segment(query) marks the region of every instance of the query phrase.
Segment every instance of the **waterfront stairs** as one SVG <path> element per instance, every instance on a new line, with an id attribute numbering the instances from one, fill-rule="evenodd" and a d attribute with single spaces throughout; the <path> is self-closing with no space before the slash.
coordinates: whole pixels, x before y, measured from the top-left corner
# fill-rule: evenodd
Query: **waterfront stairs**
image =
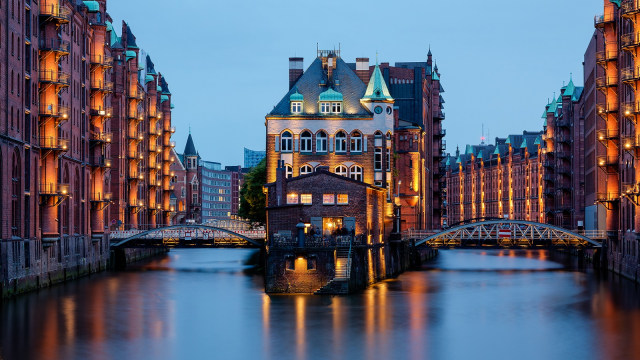
<path id="1" fill-rule="evenodd" d="M 349 294 L 349 283 L 351 268 L 351 253 L 350 248 L 338 248 L 336 251 L 336 265 L 334 278 L 322 287 L 314 292 L 314 294 Z"/>

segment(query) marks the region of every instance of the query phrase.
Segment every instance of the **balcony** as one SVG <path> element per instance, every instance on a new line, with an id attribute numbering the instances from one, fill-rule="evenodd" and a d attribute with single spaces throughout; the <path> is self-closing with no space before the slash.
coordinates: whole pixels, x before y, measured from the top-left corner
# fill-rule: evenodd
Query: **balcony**
<path id="1" fill-rule="evenodd" d="M 49 51 L 57 53 L 60 55 L 65 55 L 69 54 L 70 50 L 70 42 L 65 40 L 57 39 L 40 39 L 39 44 L 39 51 Z"/>
<path id="2" fill-rule="evenodd" d="M 93 116 L 98 116 L 111 117 L 113 112 L 112 108 L 110 107 L 97 106 L 91 105 L 90 111 L 90 115 Z"/>
<path id="3" fill-rule="evenodd" d="M 131 90 L 127 92 L 127 97 L 130 99 L 139 100 L 143 100 L 144 98 L 145 93 L 141 90 L 135 89 L 137 90 Z"/>
<path id="4" fill-rule="evenodd" d="M 107 132 L 103 132 L 101 133 L 91 133 L 91 136 L 90 141 L 93 143 L 99 144 L 104 143 L 111 143 L 112 139 L 112 134 Z"/>
<path id="5" fill-rule="evenodd" d="M 144 140 L 144 136 L 140 132 L 136 131 L 129 131 L 127 135 L 127 138 L 132 141 L 140 141 Z"/>
<path id="6" fill-rule="evenodd" d="M 596 133 L 597 140 L 604 143 L 608 140 L 617 140 L 619 137 L 619 133 L 618 129 L 610 129 L 606 130 L 598 130 Z"/>
<path id="7" fill-rule="evenodd" d="M 619 164 L 619 159 L 617 155 L 609 155 L 607 156 L 601 156 L 597 157 L 596 161 L 598 166 L 602 168 L 611 172 L 615 172 L 618 170 L 616 170 Z"/>
<path id="8" fill-rule="evenodd" d="M 548 168 L 553 168 L 555 166 L 553 161 L 547 160 L 543 162 L 543 167 Z"/>
<path id="9" fill-rule="evenodd" d="M 606 12 L 602 15 L 596 16 L 594 18 L 594 26 L 597 28 L 602 28 L 608 23 L 613 23 L 615 19 L 613 10 L 609 10 L 611 11 Z"/>
<path id="10" fill-rule="evenodd" d="M 130 160 L 141 160 L 142 154 L 137 152 L 138 151 L 129 151 L 127 154 L 127 158 Z"/>
<path id="11" fill-rule="evenodd" d="M 558 143 L 565 144 L 569 144 L 571 143 L 571 139 L 570 136 L 566 135 L 559 135 L 557 139 Z"/>
<path id="12" fill-rule="evenodd" d="M 93 80 L 95 81 L 91 81 L 91 84 L 90 89 L 93 91 L 108 92 L 106 93 L 113 92 L 113 82 L 107 81 L 97 80 Z"/>
<path id="13" fill-rule="evenodd" d="M 107 158 L 103 156 L 96 156 L 91 159 L 90 165 L 93 167 L 102 168 L 111 168 L 112 166 L 112 160 Z"/>
<path id="14" fill-rule="evenodd" d="M 442 111 L 436 111 L 433 116 L 434 120 L 444 120 L 445 118 L 445 113 Z"/>
<path id="15" fill-rule="evenodd" d="M 39 191 L 40 195 L 49 196 L 53 196 L 60 195 L 65 196 L 69 195 L 69 188 L 70 190 L 69 184 L 57 183 L 59 184 L 51 183 L 40 183 Z"/>
<path id="16" fill-rule="evenodd" d="M 614 75 L 611 75 L 607 76 L 601 76 L 597 77 L 595 82 L 596 84 L 596 88 L 600 90 L 607 89 L 605 88 L 612 87 L 616 87 L 618 84 L 618 77 Z"/>
<path id="17" fill-rule="evenodd" d="M 596 196 L 596 202 L 612 202 L 619 201 L 620 199 L 620 193 L 618 192 L 606 192 L 604 193 L 597 193 Z"/>
<path id="18" fill-rule="evenodd" d="M 90 201 L 93 202 L 110 202 L 112 198 L 112 193 L 108 192 L 98 192 L 96 193 L 92 193 L 91 196 Z"/>
<path id="19" fill-rule="evenodd" d="M 158 128 L 150 128 L 149 130 L 149 134 L 154 136 L 158 136 L 162 133 L 161 132 Z"/>
<path id="20" fill-rule="evenodd" d="M 617 48 L 616 50 L 615 47 L 615 43 L 614 43 L 610 45 L 606 45 L 605 47 L 610 47 L 610 49 L 605 50 L 596 52 L 596 62 L 600 64 L 610 61 L 614 61 L 617 60 L 618 54 Z"/>
<path id="21" fill-rule="evenodd" d="M 567 128 L 571 126 L 570 121 L 567 119 L 562 118 L 558 120 L 556 124 L 559 127 L 563 127 Z"/>
<path id="22" fill-rule="evenodd" d="M 596 107 L 598 115 L 602 116 L 606 121 L 606 115 L 609 114 L 616 113 L 618 112 L 618 108 L 617 104 L 613 104 L 609 103 L 606 104 L 598 103 Z"/>
<path id="23" fill-rule="evenodd" d="M 39 142 L 40 147 L 44 150 L 59 151 L 64 151 L 68 150 L 69 143 L 68 139 L 57 137 L 51 136 L 49 137 L 40 137 Z"/>
<path id="24" fill-rule="evenodd" d="M 45 117 L 51 117 L 67 119 L 69 112 L 69 108 L 56 105 L 52 104 L 40 104 L 39 111 L 39 115 Z"/>
<path id="25" fill-rule="evenodd" d="M 621 5 L 621 15 L 627 17 L 635 14 L 640 12 L 640 0 L 623 0 L 622 4 Z"/>
<path id="26" fill-rule="evenodd" d="M 127 176 L 127 177 L 129 181 L 133 181 L 144 180 L 144 174 L 140 173 L 137 171 L 129 172 L 129 173 Z"/>
<path id="27" fill-rule="evenodd" d="M 621 138 L 621 141 L 623 149 L 630 152 L 635 149 L 640 151 L 640 136 L 639 134 L 637 138 L 632 136 L 625 136 Z"/>
<path id="28" fill-rule="evenodd" d="M 90 64 L 95 66 L 108 67 L 112 67 L 113 65 L 113 57 L 105 55 L 91 55 L 90 58 Z"/>
<path id="29" fill-rule="evenodd" d="M 43 21 L 51 21 L 55 22 L 59 24 L 64 24 L 70 22 L 71 13 L 70 9 L 64 6 L 60 6 L 57 1 L 49 1 L 41 0 L 40 9 L 40 17 L 43 18 Z"/>
<path id="30" fill-rule="evenodd" d="M 128 113 L 128 119 L 131 120 L 140 121 L 144 120 L 143 114 L 141 111 L 135 110 L 130 110 Z"/>
<path id="31" fill-rule="evenodd" d="M 39 75 L 40 82 L 44 83 L 48 83 L 60 86 L 69 86 L 70 82 L 70 75 L 61 71 L 55 70 L 40 70 Z"/>
<path id="32" fill-rule="evenodd" d="M 446 134 L 446 130 L 444 129 L 438 129 L 440 130 L 435 130 L 433 134 L 434 138 L 441 138 L 445 136 Z"/>

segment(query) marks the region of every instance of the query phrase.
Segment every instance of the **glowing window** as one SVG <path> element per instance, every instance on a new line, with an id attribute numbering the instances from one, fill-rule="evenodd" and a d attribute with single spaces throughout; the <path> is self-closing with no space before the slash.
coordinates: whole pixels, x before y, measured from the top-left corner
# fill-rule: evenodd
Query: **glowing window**
<path id="1" fill-rule="evenodd" d="M 312 194 L 301 194 L 300 199 L 301 203 L 307 205 L 311 205 L 312 203 Z"/>
<path id="2" fill-rule="evenodd" d="M 334 194 L 323 194 L 323 204 L 326 205 L 331 205 L 335 204 L 335 198 Z"/>
<path id="3" fill-rule="evenodd" d="M 348 194 L 338 194 L 337 197 L 337 204 L 341 205 L 345 205 L 348 204 Z"/>
<path id="4" fill-rule="evenodd" d="M 338 175 L 347 177 L 348 175 L 348 171 L 346 166 L 342 165 L 339 166 L 335 168 L 335 173 Z"/>
<path id="5" fill-rule="evenodd" d="M 298 204 L 298 195 L 294 193 L 290 193 L 292 194 L 287 194 L 287 204 Z"/>

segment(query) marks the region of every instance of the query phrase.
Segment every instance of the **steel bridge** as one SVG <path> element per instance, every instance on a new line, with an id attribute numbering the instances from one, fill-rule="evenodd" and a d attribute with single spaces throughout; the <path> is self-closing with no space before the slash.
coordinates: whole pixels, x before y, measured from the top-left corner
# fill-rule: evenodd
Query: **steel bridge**
<path id="1" fill-rule="evenodd" d="M 520 248 L 578 247 L 587 248 L 601 248 L 601 242 L 597 241 L 604 239 L 604 235 L 599 232 L 574 232 L 557 226 L 527 221 L 511 220 L 494 220 L 478 222 L 456 226 L 435 234 L 416 240 L 415 246 L 424 244 L 431 247 L 456 247 L 460 248 L 493 247 Z"/>
<path id="2" fill-rule="evenodd" d="M 242 230 L 244 229 L 233 230 L 222 227 L 198 224 L 189 224 L 185 225 L 177 225 L 146 230 L 135 230 L 115 231 L 110 234 L 111 248 L 131 248 L 174 247 L 190 248 L 235 247 L 262 247 L 264 244 L 265 234 L 264 230 Z"/>

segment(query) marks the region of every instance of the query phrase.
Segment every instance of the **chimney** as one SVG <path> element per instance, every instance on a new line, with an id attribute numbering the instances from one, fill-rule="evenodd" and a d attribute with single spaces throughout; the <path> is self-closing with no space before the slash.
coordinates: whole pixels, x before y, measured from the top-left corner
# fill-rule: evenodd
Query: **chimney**
<path id="1" fill-rule="evenodd" d="M 369 58 L 356 58 L 356 73 L 359 78 L 367 85 L 370 77 L 369 70 Z"/>
<path id="2" fill-rule="evenodd" d="M 277 205 L 279 206 L 285 204 L 286 194 L 286 172 L 284 164 L 284 160 L 278 160 L 278 166 L 276 170 L 276 182 L 275 186 Z"/>
<path id="3" fill-rule="evenodd" d="M 289 89 L 291 89 L 302 75 L 303 73 L 303 58 L 299 57 L 289 57 Z"/>

